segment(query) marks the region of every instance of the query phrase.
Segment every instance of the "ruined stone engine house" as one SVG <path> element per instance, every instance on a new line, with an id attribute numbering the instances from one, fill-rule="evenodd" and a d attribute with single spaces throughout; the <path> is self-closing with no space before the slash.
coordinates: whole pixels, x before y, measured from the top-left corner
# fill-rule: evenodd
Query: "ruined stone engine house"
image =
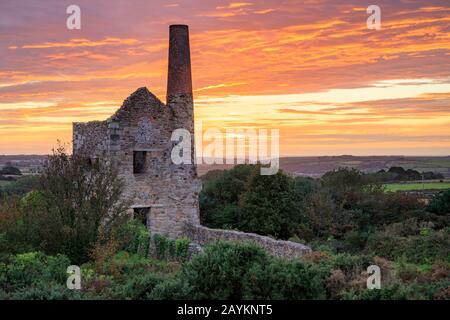
<path id="1" fill-rule="evenodd" d="M 175 165 L 171 159 L 171 152 L 174 144 L 171 140 L 172 131 L 181 128 L 190 131 L 194 146 L 194 120 L 190 54 L 188 26 L 182 25 L 171 25 L 170 32 L 168 78 L 166 105 L 145 87 L 138 89 L 125 100 L 120 108 L 111 117 L 104 121 L 95 121 L 84 123 L 73 123 L 73 152 L 85 155 L 92 161 L 108 161 L 118 168 L 119 176 L 125 182 L 124 197 L 131 202 L 130 212 L 141 217 L 152 232 L 166 235 L 173 238 L 179 237 L 183 232 L 183 226 L 187 223 L 195 225 L 199 224 L 199 213 L 198 196 L 201 189 L 201 182 L 197 177 L 193 146 L 191 154 L 191 164 Z"/>
<path id="2" fill-rule="evenodd" d="M 266 236 L 229 230 L 211 229 L 200 225 L 198 196 L 201 190 L 201 181 L 197 177 L 194 146 L 194 118 L 189 38 L 188 27 L 184 25 L 171 25 L 170 30 L 167 100 L 166 105 L 162 102 L 145 87 L 138 89 L 126 99 L 116 113 L 106 120 L 73 124 L 73 152 L 81 154 L 92 162 L 106 161 L 117 167 L 120 178 L 125 182 L 124 198 L 131 202 L 130 214 L 141 218 L 152 233 L 160 234 L 173 238 L 185 236 L 195 243 L 202 245 L 219 240 L 244 240 L 256 242 L 273 255 L 289 257 L 301 256 L 312 251 L 309 247 L 294 242 L 275 240 Z M 175 164 L 171 159 L 172 149 L 179 141 L 171 141 L 172 134 L 175 129 L 184 129 L 189 131 L 191 139 L 190 164 Z"/>

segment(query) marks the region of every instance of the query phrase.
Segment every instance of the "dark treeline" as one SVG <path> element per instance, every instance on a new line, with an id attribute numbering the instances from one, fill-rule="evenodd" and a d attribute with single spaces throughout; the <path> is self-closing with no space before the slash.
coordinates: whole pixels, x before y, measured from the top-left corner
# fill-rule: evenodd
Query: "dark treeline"
<path id="1" fill-rule="evenodd" d="M 391 182 L 408 181 L 429 180 L 441 180 L 445 178 L 441 173 L 437 173 L 430 171 L 419 172 L 419 171 L 413 169 L 409 169 L 405 170 L 404 168 L 400 167 L 392 167 L 387 170 L 381 170 L 375 173 L 369 174 L 379 181 L 382 182 Z"/>

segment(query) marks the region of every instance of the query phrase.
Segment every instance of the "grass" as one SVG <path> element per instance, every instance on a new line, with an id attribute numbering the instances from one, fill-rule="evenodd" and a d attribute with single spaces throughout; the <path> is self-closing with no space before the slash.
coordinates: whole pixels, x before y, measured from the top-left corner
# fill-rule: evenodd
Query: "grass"
<path id="1" fill-rule="evenodd" d="M 450 189 L 450 182 L 427 182 L 423 184 L 418 182 L 419 183 L 400 183 L 386 184 L 385 187 L 387 192 L 406 191 L 413 191 L 418 190 L 416 191 L 425 190 L 439 190 Z"/>

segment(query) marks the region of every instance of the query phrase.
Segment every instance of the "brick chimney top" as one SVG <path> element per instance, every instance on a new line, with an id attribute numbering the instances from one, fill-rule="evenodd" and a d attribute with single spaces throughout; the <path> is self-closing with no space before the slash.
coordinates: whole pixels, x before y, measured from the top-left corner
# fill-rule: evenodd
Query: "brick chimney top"
<path id="1" fill-rule="evenodd" d="M 171 25 L 169 31 L 169 59 L 168 74 L 167 97 L 168 103 L 171 96 L 183 94 L 188 95 L 192 95 L 192 88 L 191 65 L 190 56 L 189 33 L 188 25 Z"/>

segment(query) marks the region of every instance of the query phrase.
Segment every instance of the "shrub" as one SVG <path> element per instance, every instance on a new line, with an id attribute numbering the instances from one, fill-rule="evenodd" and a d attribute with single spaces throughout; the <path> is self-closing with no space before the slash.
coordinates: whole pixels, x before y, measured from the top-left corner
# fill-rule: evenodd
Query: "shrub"
<path id="1" fill-rule="evenodd" d="M 0 263 L 0 270 L 2 275 L 0 278 L 0 288 L 8 292 L 18 291 L 33 288 L 40 288 L 38 291 L 47 286 L 53 284 L 59 286 L 65 287 L 67 278 L 67 267 L 71 264 L 69 259 L 65 255 L 47 256 L 39 252 L 30 252 L 10 256 L 8 261 L 4 263 Z"/>
<path id="2" fill-rule="evenodd" d="M 190 240 L 186 238 L 181 238 L 174 240 L 158 234 L 155 234 L 153 237 L 154 253 L 158 259 L 167 259 L 171 260 L 184 261 L 188 256 L 188 252 Z"/>
<path id="3" fill-rule="evenodd" d="M 368 237 L 369 237 L 369 233 L 368 232 L 360 231 L 351 231 L 347 233 L 346 233 L 344 237 L 344 251 L 354 253 L 363 251 L 365 249 Z"/>
<path id="4" fill-rule="evenodd" d="M 433 198 L 428 205 L 427 210 L 433 213 L 440 215 L 449 215 L 450 213 L 450 189 L 439 193 L 433 197 Z"/>
<path id="5" fill-rule="evenodd" d="M 325 269 L 320 268 L 318 265 L 306 263 L 299 260 L 286 260 L 274 258 L 270 258 L 267 264 L 253 264 L 245 275 L 244 282 L 244 290 L 243 299 L 281 299 L 285 300 L 296 299 L 324 299 L 326 296 L 324 281 L 329 272 Z"/>
<path id="6" fill-rule="evenodd" d="M 203 177 L 204 182 L 202 191 L 199 196 L 200 213 L 200 217 L 202 224 L 214 228 L 238 228 L 239 213 L 240 209 L 238 205 L 240 195 L 244 193 L 247 188 L 248 181 L 253 171 L 258 169 L 252 165 L 238 165 L 230 170 L 210 173 Z"/>
<path id="7" fill-rule="evenodd" d="M 33 247 L 27 240 L 30 235 L 27 232 L 28 225 L 23 220 L 19 209 L 18 200 L 14 197 L 7 199 L 0 200 L 0 259 L 8 255 L 22 252 L 33 251 Z"/>
<path id="8" fill-rule="evenodd" d="M 5 297 L 13 300 L 71 300 L 77 300 L 84 299 L 85 297 L 82 292 L 75 290 L 71 290 L 67 289 L 66 285 L 51 283 L 40 282 L 38 285 L 24 288 L 18 290 L 10 293 Z"/>
<path id="9" fill-rule="evenodd" d="M 9 165 L 7 165 L 0 169 L 0 174 L 5 175 L 22 175 L 21 170 L 16 167 Z"/>
<path id="10" fill-rule="evenodd" d="M 131 274 L 127 275 L 125 284 L 115 285 L 112 290 L 112 298 L 117 299 L 138 300 L 142 300 L 147 299 L 156 286 L 165 280 L 165 277 L 152 273 L 146 273 L 142 274 Z"/>
<path id="11" fill-rule="evenodd" d="M 124 251 L 120 251 L 115 254 L 111 256 L 102 263 L 102 269 L 98 270 L 101 274 L 108 275 L 119 275 L 123 273 L 128 274 L 134 274 L 145 273 L 145 272 L 151 264 L 153 260 L 141 256 L 136 254 L 131 254 Z"/>
<path id="12" fill-rule="evenodd" d="M 293 178 L 280 171 L 276 175 L 264 176 L 260 174 L 261 165 L 237 165 L 231 170 L 220 172 L 215 172 L 204 179 L 204 186 L 199 198 L 200 204 L 201 223 L 213 228 L 234 229 L 266 235 L 270 235 L 278 238 L 287 239 L 291 237 L 301 221 L 300 208 L 306 198 L 318 186 L 312 179 L 300 178 Z"/>
<path id="13" fill-rule="evenodd" d="M 157 234 L 156 233 L 153 237 L 153 241 L 155 249 L 156 257 L 159 259 L 166 259 L 168 256 L 169 245 L 170 241 L 167 237 Z"/>
<path id="14" fill-rule="evenodd" d="M 338 269 L 343 271 L 348 277 L 352 278 L 361 273 L 361 272 L 366 270 L 369 265 L 373 264 L 373 258 L 368 255 L 352 255 L 348 253 L 342 253 L 333 255 L 331 259 L 326 261 L 325 264 L 330 264 L 330 269 Z"/>
<path id="15" fill-rule="evenodd" d="M 366 288 L 358 291 L 350 291 L 343 294 L 343 299 L 354 300 L 404 300 L 408 298 L 411 294 L 411 288 L 403 286 L 399 283 L 395 283 L 387 285 L 381 287 L 381 289 L 376 289 L 370 290 Z"/>
<path id="16" fill-rule="evenodd" d="M 305 206 L 303 208 L 302 214 L 304 218 L 304 224 L 308 227 L 304 228 L 307 230 L 310 229 L 316 238 L 335 237 L 340 238 L 348 231 L 356 227 L 356 225 L 353 213 L 350 211 L 339 210 L 336 205 L 330 194 L 320 191 L 311 194 L 306 202 Z M 303 232 L 299 236 L 303 237 Z"/>
<path id="17" fill-rule="evenodd" d="M 201 299 L 319 299 L 325 297 L 324 280 L 327 274 L 326 268 L 316 267 L 308 262 L 283 260 L 271 257 L 259 246 L 250 242 L 218 242 L 205 248 L 204 253 L 194 256 L 192 260 L 184 265 L 179 278 L 186 283 L 182 284 L 178 283 L 179 286 L 192 293 L 192 298 Z"/>
<path id="18" fill-rule="evenodd" d="M 125 211 L 126 205 L 121 199 L 123 185 L 114 168 L 101 162 L 92 166 L 87 165 L 85 158 L 81 155 L 71 156 L 66 154 L 64 148 L 60 147 L 48 159 L 42 170 L 40 178 L 40 190 L 26 195 L 20 203 L 20 214 L 17 218 L 16 224 L 22 227 L 17 229 L 20 238 L 37 250 L 41 250 L 49 254 L 63 253 L 79 264 L 88 260 L 91 251 L 98 238 L 101 230 L 105 236 L 113 225 L 119 221 L 118 217 L 122 216 Z"/>
<path id="19" fill-rule="evenodd" d="M 150 241 L 151 236 L 149 231 L 140 221 L 134 220 L 129 220 L 124 223 L 119 225 L 114 231 L 114 237 L 118 242 L 120 250 L 123 250 L 128 252 L 137 254 L 143 257 L 147 257 L 149 249 Z"/>
<path id="20" fill-rule="evenodd" d="M 27 176 L 22 176 L 14 181 L 8 184 L 2 188 L 0 188 L 0 197 L 2 194 L 9 197 L 14 195 L 17 196 L 21 196 L 29 192 L 38 188 L 39 184 L 39 176 L 25 175 Z"/>
<path id="21" fill-rule="evenodd" d="M 188 257 L 189 251 L 188 253 L 189 249 L 190 240 L 186 238 L 180 238 L 175 241 L 175 254 L 178 259 L 183 260 L 187 259 Z"/>
<path id="22" fill-rule="evenodd" d="M 189 300 L 193 299 L 196 295 L 193 291 L 193 288 L 184 280 L 180 276 L 175 278 L 170 278 L 158 283 L 154 288 L 151 293 L 147 294 L 147 299 L 162 300 Z"/>
<path id="23" fill-rule="evenodd" d="M 388 193 L 381 198 L 379 204 L 379 210 L 374 214 L 373 219 L 373 223 L 378 223 L 379 225 L 393 223 L 402 221 L 410 217 L 411 212 L 425 208 L 422 202 L 420 202 L 418 196 L 414 195 L 407 194 L 401 193 Z"/>
<path id="24" fill-rule="evenodd" d="M 389 225 L 383 230 L 375 233 L 369 237 L 367 244 L 367 250 L 372 253 L 393 260 L 403 258 L 408 262 L 419 263 L 428 263 L 439 260 L 446 261 L 450 261 L 450 235 L 447 229 L 435 230 L 428 227 L 423 222 L 419 224 L 414 218 L 401 223 L 396 223 Z"/>
<path id="25" fill-rule="evenodd" d="M 239 201 L 239 205 L 241 209 L 238 224 L 238 229 L 244 231 L 257 233 L 263 235 L 271 235 L 277 238 L 288 239 L 293 233 L 300 222 L 299 199 L 294 179 L 280 171 L 273 175 L 261 175 L 258 169 L 250 176 L 246 192 L 242 194 Z"/>
<path id="26" fill-rule="evenodd" d="M 268 262 L 267 255 L 264 250 L 255 244 L 243 242 L 218 242 L 205 248 L 204 252 L 193 257 L 193 259 L 185 264 L 182 269 L 181 278 L 189 284 L 193 289 L 194 294 L 193 298 L 200 299 L 242 299 L 244 296 L 243 280 L 246 274 L 254 264 L 264 264 Z"/>

